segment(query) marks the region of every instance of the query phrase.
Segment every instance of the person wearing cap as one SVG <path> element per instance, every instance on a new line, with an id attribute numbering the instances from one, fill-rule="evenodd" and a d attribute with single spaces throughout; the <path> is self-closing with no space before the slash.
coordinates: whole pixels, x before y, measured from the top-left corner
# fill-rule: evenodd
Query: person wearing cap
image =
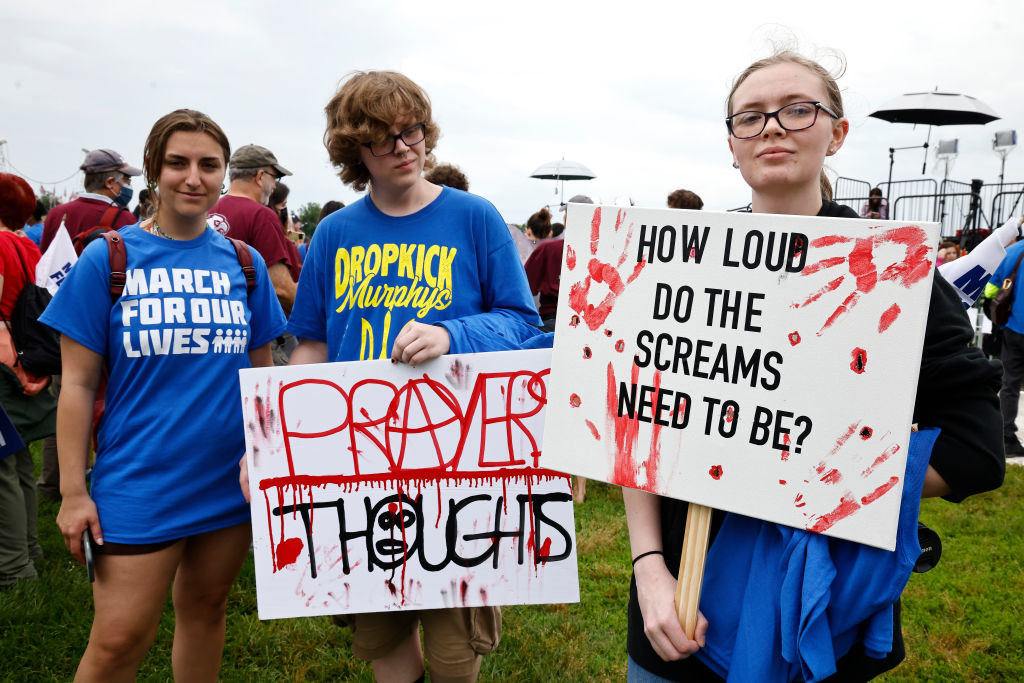
<path id="1" fill-rule="evenodd" d="M 108 149 L 96 149 L 88 153 L 80 168 L 85 173 L 84 184 L 85 191 L 72 201 L 52 208 L 46 216 L 40 248 L 45 253 L 63 221 L 72 240 L 79 234 L 98 226 L 107 210 L 113 205 L 123 210 L 116 211 L 110 226 L 116 230 L 136 222 L 135 217 L 126 208 L 132 197 L 131 178 L 142 174 L 140 169 L 128 164 L 118 152 Z"/>
<path id="2" fill-rule="evenodd" d="M 209 213 L 208 225 L 220 233 L 247 243 L 260 253 L 268 267 L 269 274 L 280 303 L 285 312 L 289 313 L 294 301 L 296 285 L 290 274 L 292 259 L 279 217 L 266 205 L 279 179 L 293 174 L 280 164 L 271 151 L 259 145 L 249 144 L 237 149 L 231 156 L 229 164 L 230 185 L 227 193 L 219 199 Z"/>

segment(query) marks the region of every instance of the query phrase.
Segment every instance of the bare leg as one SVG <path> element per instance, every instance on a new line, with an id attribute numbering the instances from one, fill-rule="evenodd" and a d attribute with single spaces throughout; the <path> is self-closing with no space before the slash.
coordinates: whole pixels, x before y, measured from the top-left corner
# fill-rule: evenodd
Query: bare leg
<path id="1" fill-rule="evenodd" d="M 573 499 L 575 504 L 580 504 L 584 501 L 586 493 L 586 478 L 576 475 L 578 476 L 574 476 L 575 485 L 573 488 Z"/>
<path id="2" fill-rule="evenodd" d="M 75 681 L 134 681 L 139 666 L 149 649 L 155 636 L 166 595 L 185 545 L 181 542 L 156 552 L 140 555 L 98 555 L 96 562 L 96 580 L 93 586 L 95 614 L 88 645 L 77 670 Z"/>
<path id="3" fill-rule="evenodd" d="M 419 678 L 424 672 L 424 665 L 419 633 L 419 629 L 417 627 L 386 656 L 372 660 L 373 671 L 376 680 L 382 683 L 411 683 Z"/>
<path id="4" fill-rule="evenodd" d="M 251 538 L 250 524 L 246 523 L 188 538 L 174 581 L 173 598 L 175 610 L 175 630 L 172 654 L 172 665 L 175 681 L 217 681 L 223 651 L 225 632 L 225 612 L 227 597 L 247 554 Z"/>

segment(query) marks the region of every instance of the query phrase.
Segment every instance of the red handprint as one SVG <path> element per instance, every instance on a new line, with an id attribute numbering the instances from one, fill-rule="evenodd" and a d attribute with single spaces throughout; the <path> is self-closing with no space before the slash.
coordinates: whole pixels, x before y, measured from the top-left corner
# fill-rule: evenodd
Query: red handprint
<path id="1" fill-rule="evenodd" d="M 591 257 L 587 265 L 587 276 L 571 285 L 568 299 L 570 308 L 579 313 L 582 319 L 592 331 L 598 329 L 610 315 L 617 297 L 636 279 L 646 264 L 646 259 L 637 262 L 628 278 L 624 281 L 619 271 L 629 256 L 629 249 L 633 234 L 632 223 L 628 228 L 624 245 L 615 265 L 599 260 L 597 256 L 600 240 L 601 208 L 597 207 L 594 212 L 591 223 L 590 253 Z M 590 292 L 593 282 L 604 283 L 609 291 L 597 305 L 590 303 Z M 569 245 L 566 255 L 566 263 L 569 271 L 573 271 L 577 264 L 575 251 Z M 618 234 L 626 213 L 622 210 L 618 210 L 613 232 Z"/>
<path id="2" fill-rule="evenodd" d="M 887 432 L 879 438 L 880 453 L 869 466 L 857 472 L 853 482 L 846 487 L 834 509 L 825 513 L 810 515 L 806 525 L 806 529 L 817 532 L 824 532 L 841 520 L 857 512 L 863 506 L 873 503 L 891 490 L 899 481 L 899 477 L 893 476 L 884 477 L 884 481 L 875 475 L 876 468 L 888 460 L 900 450 L 900 444 L 890 442 L 891 433 Z M 813 473 L 805 482 L 809 482 L 813 479 L 825 485 L 836 485 L 844 481 L 844 476 L 850 476 L 838 468 L 829 466 L 825 461 L 820 461 L 813 469 Z M 858 430 L 861 426 L 859 422 L 853 424 L 838 438 L 828 456 L 835 456 Z M 859 440 L 868 441 L 873 437 L 873 430 L 869 427 L 865 426 L 859 429 Z M 803 493 L 798 493 L 794 502 L 795 507 L 804 507 Z M 853 488 L 859 489 L 861 496 L 853 492 Z M 847 466 L 856 466 L 855 462 Z"/>
<path id="3" fill-rule="evenodd" d="M 801 272 L 804 277 L 845 265 L 855 280 L 854 288 L 827 318 L 817 334 L 821 335 L 846 313 L 854 308 L 862 295 L 870 293 L 879 282 L 892 280 L 908 288 L 928 275 L 932 265 L 928 259 L 930 248 L 926 232 L 917 226 L 906 226 L 887 230 L 866 238 L 855 238 L 838 235 L 821 237 L 810 242 L 812 247 L 821 248 L 852 242 L 853 246 L 846 256 L 827 257 L 805 267 Z M 801 308 L 812 304 L 827 293 L 840 289 L 847 276 L 845 272 L 816 290 L 805 301 L 791 304 L 791 308 Z M 876 247 L 896 245 L 904 250 L 903 257 L 892 262 L 879 272 L 879 265 L 874 260 Z M 900 311 L 899 307 L 894 305 L 883 314 L 879 322 L 879 331 L 883 332 L 894 322 Z"/>

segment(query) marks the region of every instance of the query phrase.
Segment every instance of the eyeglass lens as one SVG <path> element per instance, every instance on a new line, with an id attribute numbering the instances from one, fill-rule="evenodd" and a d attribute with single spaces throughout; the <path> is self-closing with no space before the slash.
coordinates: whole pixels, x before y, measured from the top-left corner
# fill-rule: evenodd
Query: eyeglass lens
<path id="1" fill-rule="evenodd" d="M 424 140 L 425 136 L 425 124 L 418 124 L 401 131 L 399 134 L 387 136 L 383 141 L 369 143 L 371 152 L 375 156 L 383 156 L 392 153 L 395 149 L 397 143 L 397 139 L 401 138 L 404 143 L 410 147 Z"/>

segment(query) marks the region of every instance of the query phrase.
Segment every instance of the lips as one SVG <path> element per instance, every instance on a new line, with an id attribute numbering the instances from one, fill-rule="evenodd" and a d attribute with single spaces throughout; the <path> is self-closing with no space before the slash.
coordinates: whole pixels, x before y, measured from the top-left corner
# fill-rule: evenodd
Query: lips
<path id="1" fill-rule="evenodd" d="M 396 166 L 396 170 L 407 170 L 412 167 L 415 161 L 415 158 L 411 158 Z"/>
<path id="2" fill-rule="evenodd" d="M 780 159 L 793 154 L 793 150 L 778 146 L 773 146 L 763 150 L 757 154 L 757 158 L 774 159 Z"/>

